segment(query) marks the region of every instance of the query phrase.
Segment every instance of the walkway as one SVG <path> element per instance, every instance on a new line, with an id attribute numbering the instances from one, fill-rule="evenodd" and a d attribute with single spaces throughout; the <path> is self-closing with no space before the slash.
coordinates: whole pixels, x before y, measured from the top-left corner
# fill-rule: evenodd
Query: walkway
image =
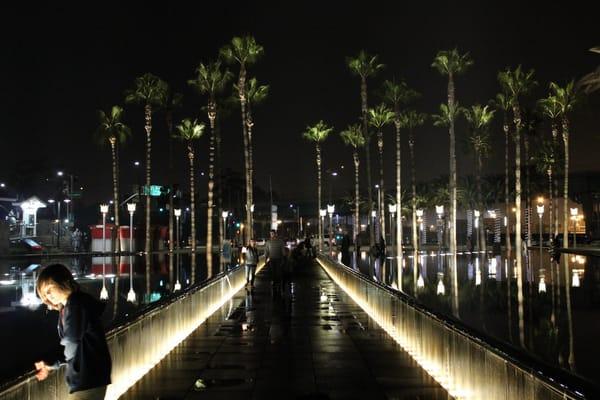
<path id="1" fill-rule="evenodd" d="M 350 399 L 449 399 L 448 394 L 431 378 L 333 282 L 319 266 L 313 263 L 296 268 L 291 285 L 283 296 L 272 293 L 268 269 L 263 270 L 257 278 L 256 288 L 252 291 L 240 290 L 232 301 L 224 306 L 175 349 L 120 399 L 128 399 Z"/>

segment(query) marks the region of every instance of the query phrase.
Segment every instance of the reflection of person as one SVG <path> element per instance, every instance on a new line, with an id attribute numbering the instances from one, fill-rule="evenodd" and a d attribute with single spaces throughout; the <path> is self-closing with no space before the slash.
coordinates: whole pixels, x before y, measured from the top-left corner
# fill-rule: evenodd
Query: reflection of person
<path id="1" fill-rule="evenodd" d="M 350 254 L 349 250 L 350 244 L 350 239 L 348 234 L 344 233 L 341 243 L 341 245 L 342 263 L 347 266 L 350 266 Z"/>
<path id="2" fill-rule="evenodd" d="M 81 290 L 67 267 L 61 264 L 53 264 L 46 267 L 40 274 L 37 280 L 36 287 L 37 293 L 48 308 L 59 311 L 58 330 L 60 342 L 64 347 L 64 355 L 66 363 L 66 381 L 69 387 L 69 399 L 104 399 L 107 387 L 110 383 L 111 365 L 111 359 L 100 318 L 105 305 Z M 42 361 L 34 363 L 37 371 L 36 377 L 39 381 L 47 378 L 50 371 L 56 369 L 60 366 L 59 362 L 50 365 Z"/>
<path id="3" fill-rule="evenodd" d="M 246 285 L 254 286 L 255 273 L 259 257 L 255 239 L 251 238 L 249 244 L 242 253 L 246 274 Z"/>

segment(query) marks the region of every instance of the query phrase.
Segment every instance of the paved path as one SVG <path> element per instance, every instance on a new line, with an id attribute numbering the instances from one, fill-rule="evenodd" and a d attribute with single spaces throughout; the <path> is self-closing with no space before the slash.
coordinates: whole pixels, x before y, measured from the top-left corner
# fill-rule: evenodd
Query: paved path
<path id="1" fill-rule="evenodd" d="M 240 290 L 231 301 L 213 315 L 124 395 L 120 399 L 338 399 L 449 399 L 448 393 L 430 377 L 334 283 L 318 265 L 311 263 L 297 268 L 284 294 L 272 293 L 268 267 L 258 275 L 255 290 Z M 323 292 L 328 297 L 322 300 Z"/>

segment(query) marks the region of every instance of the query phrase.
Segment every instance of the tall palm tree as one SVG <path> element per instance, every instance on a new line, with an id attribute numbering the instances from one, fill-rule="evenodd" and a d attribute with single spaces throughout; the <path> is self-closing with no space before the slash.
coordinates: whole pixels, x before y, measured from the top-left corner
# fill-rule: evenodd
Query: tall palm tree
<path id="1" fill-rule="evenodd" d="M 151 183 L 151 152 L 152 112 L 153 107 L 160 107 L 164 105 L 168 91 L 168 87 L 167 83 L 151 73 L 147 73 L 135 79 L 134 88 L 127 91 L 125 99 L 126 103 L 143 104 L 145 113 L 146 151 L 146 186 L 149 190 Z M 149 193 L 146 197 L 145 252 L 149 253 L 151 249 L 151 239 L 150 235 L 151 225 L 151 220 L 150 216 L 151 210 L 151 201 Z"/>
<path id="2" fill-rule="evenodd" d="M 506 248 L 510 253 L 511 249 L 510 222 L 510 206 L 509 195 L 510 191 L 509 186 L 509 132 L 510 128 L 509 123 L 509 113 L 512 109 L 509 97 L 502 93 L 498 93 L 493 102 L 494 107 L 503 112 L 503 129 L 505 141 L 505 174 L 504 195 L 506 225 L 505 229 L 506 243 Z"/>
<path id="3" fill-rule="evenodd" d="M 569 115 L 577 105 L 579 101 L 579 94 L 576 88 L 573 80 L 562 87 L 552 81 L 550 84 L 551 95 L 556 98 L 560 113 L 562 136 L 564 148 L 563 152 L 564 162 L 564 182 L 563 199 L 564 203 L 563 210 L 563 247 L 568 248 L 568 223 L 569 219 L 568 208 L 569 170 L 569 144 L 570 126 Z"/>
<path id="4" fill-rule="evenodd" d="M 253 187 L 253 179 L 254 171 L 253 156 L 252 133 L 253 132 L 254 120 L 252 116 L 252 106 L 262 103 L 268 95 L 269 91 L 269 85 L 258 85 L 256 78 L 251 78 L 248 82 L 248 86 L 246 90 L 247 106 L 247 111 L 246 115 L 247 119 L 248 145 L 249 173 L 250 185 L 249 184 L 250 194 L 250 204 L 254 204 Z M 248 228 L 250 236 L 253 236 L 254 228 L 253 214 L 251 213 L 252 221 L 251 219 L 251 224 Z"/>
<path id="5" fill-rule="evenodd" d="M 388 125 L 394 121 L 395 113 L 388 108 L 385 104 L 381 104 L 373 109 L 368 109 L 369 120 L 369 124 L 376 129 L 377 135 L 377 141 L 379 157 L 379 188 L 381 195 L 380 197 L 378 207 L 380 211 L 378 216 L 381 236 L 385 239 L 386 230 L 385 229 L 385 197 L 384 174 L 384 165 L 383 152 L 384 148 L 383 131 L 384 126 Z"/>
<path id="6" fill-rule="evenodd" d="M 359 251 L 358 242 L 358 236 L 360 232 L 360 217 L 359 210 L 360 212 L 359 172 L 359 167 L 360 163 L 358 150 L 365 145 L 364 137 L 362 134 L 360 124 L 358 124 L 348 126 L 340 135 L 345 145 L 350 145 L 353 149 L 353 160 L 355 171 L 355 184 L 354 207 L 354 232 L 353 236 L 354 240 L 355 250 L 357 252 Z"/>
<path id="7" fill-rule="evenodd" d="M 481 178 L 483 166 L 483 159 L 488 157 L 491 148 L 490 143 L 490 139 L 488 129 L 493 117 L 495 111 L 489 109 L 488 105 L 484 106 L 476 104 L 465 111 L 465 116 L 471 128 L 471 134 L 469 138 L 469 143 L 474 150 L 476 162 L 476 171 L 477 207 L 479 211 L 484 212 L 483 203 Z M 484 229 L 479 229 L 479 241 L 480 247 L 478 250 L 486 251 L 486 246 Z"/>
<path id="8" fill-rule="evenodd" d="M 535 71 L 524 72 L 520 65 L 512 71 L 509 67 L 498 74 L 498 78 L 503 90 L 511 105 L 515 130 L 514 138 L 515 142 L 515 206 L 516 210 L 515 233 L 515 239 L 517 270 L 519 293 L 522 293 L 522 279 L 523 273 L 522 269 L 521 206 L 521 133 L 523 126 L 520 102 L 521 98 L 529 92 L 536 84 L 533 77 Z M 522 304 L 519 305 L 519 313 L 522 314 Z"/>
<path id="9" fill-rule="evenodd" d="M 250 176 L 249 151 L 249 141 L 247 129 L 247 125 L 246 106 L 247 102 L 246 87 L 246 81 L 247 67 L 255 63 L 264 51 L 263 47 L 257 44 L 255 38 L 251 36 L 234 37 L 229 44 L 220 49 L 220 54 L 224 60 L 230 63 L 236 63 L 240 66 L 237 85 L 238 89 L 238 95 L 241 107 L 242 131 L 244 148 L 246 179 L 246 226 L 252 227 L 252 215 L 251 211 L 252 201 L 251 197 L 252 193 L 251 182 L 252 184 L 252 176 Z M 249 240 L 251 229 L 246 229 L 246 242 Z"/>
<path id="10" fill-rule="evenodd" d="M 414 110 L 407 110 L 401 114 L 399 119 L 401 127 L 408 129 L 408 139 L 410 160 L 411 172 L 411 189 L 412 197 L 411 195 L 412 215 L 412 235 L 413 249 L 417 250 L 418 246 L 417 215 L 416 217 L 417 204 L 416 177 L 414 145 L 415 144 L 414 137 L 414 129 L 424 124 L 427 117 L 425 113 L 419 113 Z"/>
<path id="11" fill-rule="evenodd" d="M 369 215 L 371 215 L 373 210 L 372 199 L 371 165 L 370 160 L 370 134 L 368 130 L 368 110 L 367 87 L 367 79 L 374 76 L 376 73 L 384 68 L 384 64 L 379 64 L 377 55 L 372 56 L 361 50 L 356 58 L 347 57 L 347 65 L 353 75 L 360 76 L 361 82 L 361 103 L 362 131 L 365 141 L 366 167 L 369 204 Z M 374 244 L 374 226 L 370 223 L 370 233 L 369 237 L 371 248 Z"/>
<path id="12" fill-rule="evenodd" d="M 195 222 L 196 218 L 195 209 L 195 189 L 194 166 L 195 156 L 194 141 L 198 140 L 203 134 L 205 126 L 203 123 L 199 123 L 195 120 L 185 119 L 176 127 L 177 130 L 176 137 L 186 143 L 190 170 L 190 201 L 191 223 L 191 254 L 192 260 L 191 264 L 192 268 L 191 280 L 193 284 L 195 280 L 195 261 L 196 239 L 196 229 Z"/>
<path id="13" fill-rule="evenodd" d="M 448 76 L 447 95 L 448 99 L 447 108 L 448 111 L 459 109 L 455 105 L 456 100 L 455 93 L 454 77 L 466 71 L 473 63 L 468 53 L 462 54 L 461 55 L 456 48 L 448 51 L 439 51 L 436 55 L 432 64 L 433 68 L 437 69 L 440 74 Z M 457 249 L 456 230 L 457 196 L 457 173 L 456 169 L 455 134 L 455 118 L 447 120 L 449 132 L 449 162 L 450 166 L 449 171 L 449 181 L 450 201 L 451 205 L 450 210 L 450 238 L 451 268 L 456 268 L 456 253 Z"/>
<path id="14" fill-rule="evenodd" d="M 196 79 L 188 80 L 188 84 L 193 87 L 201 94 L 206 94 L 208 97 L 207 114 L 210 124 L 211 132 L 209 140 L 209 157 L 208 180 L 207 203 L 207 226 L 206 249 L 206 257 L 207 267 L 210 272 L 212 265 L 213 233 L 213 204 L 215 169 L 215 122 L 217 115 L 217 94 L 221 93 L 233 75 L 227 69 L 223 70 L 221 66 L 221 61 L 217 60 L 206 64 L 200 63 L 196 70 Z"/>
<path id="15" fill-rule="evenodd" d="M 101 144 L 109 144 L 111 149 L 112 165 L 113 193 L 115 222 L 117 229 L 120 225 L 119 214 L 119 179 L 118 144 L 123 143 L 131 136 L 131 130 L 122 122 L 123 110 L 120 106 L 114 105 L 108 114 L 101 110 L 98 111 L 98 115 L 100 124 L 96 132 L 97 137 Z M 116 240 L 116 248 L 118 251 L 120 241 Z"/>
<path id="16" fill-rule="evenodd" d="M 174 191 L 175 180 L 173 162 L 173 132 L 174 128 L 173 121 L 173 116 L 175 109 L 180 108 L 183 101 L 183 95 L 179 93 L 175 93 L 169 91 L 164 105 L 165 107 L 165 117 L 169 139 L 169 180 L 171 191 Z M 169 194 L 169 252 L 173 252 L 174 248 L 174 212 L 173 197 L 174 193 Z M 172 256 L 169 261 L 172 262 Z"/>
<path id="17" fill-rule="evenodd" d="M 551 236 L 555 238 L 558 234 L 558 213 L 554 216 L 555 200 L 553 194 L 557 190 L 556 173 L 557 152 L 558 140 L 558 124 L 560 116 L 560 107 L 555 97 L 551 96 L 540 100 L 538 104 L 543 115 L 547 117 L 551 120 L 551 130 L 552 140 L 543 145 L 537 161 L 538 169 L 543 168 L 540 172 L 548 174 L 549 181 L 549 208 L 550 228 Z"/>
<path id="18" fill-rule="evenodd" d="M 391 106 L 394 112 L 394 122 L 396 134 L 396 198 L 397 210 L 402 209 L 401 182 L 401 126 L 402 128 L 400 106 L 420 96 L 418 92 L 408 88 L 405 82 L 396 83 L 395 80 L 390 81 L 386 80 L 383 84 L 383 98 L 386 103 Z M 402 255 L 402 220 L 399 213 L 399 217 L 396 220 L 396 243 L 398 255 Z M 416 214 L 413 215 L 413 229 L 415 229 L 416 223 Z M 413 234 L 413 247 L 416 243 L 416 231 Z M 414 213 L 417 213 L 415 208 Z"/>
<path id="19" fill-rule="evenodd" d="M 323 247 L 322 226 L 321 219 L 319 216 L 319 212 L 321 209 L 321 167 L 322 163 L 321 150 L 321 144 L 334 129 L 326 125 L 322 120 L 313 126 L 308 126 L 306 131 L 302 134 L 304 138 L 315 143 L 316 153 L 317 174 L 318 194 L 318 204 L 317 214 L 319 223 L 318 225 L 320 240 L 320 249 L 324 248 Z"/>

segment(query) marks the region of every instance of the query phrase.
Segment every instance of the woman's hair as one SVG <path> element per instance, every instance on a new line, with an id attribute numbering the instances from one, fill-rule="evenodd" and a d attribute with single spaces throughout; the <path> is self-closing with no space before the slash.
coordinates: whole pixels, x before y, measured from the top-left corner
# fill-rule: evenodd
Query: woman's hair
<path id="1" fill-rule="evenodd" d="M 74 292 L 79 290 L 79 284 L 75 281 L 71 272 L 64 264 L 57 264 L 59 263 L 49 265 L 43 269 L 37 279 L 36 286 L 36 290 L 39 296 L 44 303 L 52 308 L 56 308 L 56 305 L 52 304 L 47 300 L 43 289 L 49 284 L 53 284 L 61 290 L 69 293 Z"/>

